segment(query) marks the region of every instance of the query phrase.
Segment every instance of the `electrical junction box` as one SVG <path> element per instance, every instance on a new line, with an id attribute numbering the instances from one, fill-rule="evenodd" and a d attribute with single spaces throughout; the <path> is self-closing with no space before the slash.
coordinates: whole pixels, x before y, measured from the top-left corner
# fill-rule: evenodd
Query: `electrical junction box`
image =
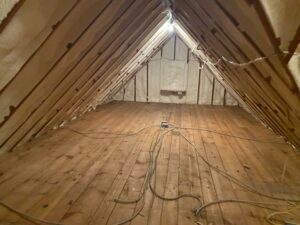
<path id="1" fill-rule="evenodd" d="M 161 124 L 161 128 L 168 128 L 169 126 L 167 121 L 162 121 Z"/>

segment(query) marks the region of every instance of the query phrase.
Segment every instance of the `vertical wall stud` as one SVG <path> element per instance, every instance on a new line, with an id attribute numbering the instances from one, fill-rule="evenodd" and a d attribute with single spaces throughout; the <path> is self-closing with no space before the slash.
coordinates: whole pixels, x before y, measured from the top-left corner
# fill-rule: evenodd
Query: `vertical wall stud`
<path id="1" fill-rule="evenodd" d="M 125 95 L 126 91 L 125 87 L 123 87 L 123 102 L 125 99 Z"/>
<path id="2" fill-rule="evenodd" d="M 177 37 L 175 34 L 174 39 L 174 53 L 173 60 L 176 60 L 176 47 Z"/>
<path id="3" fill-rule="evenodd" d="M 213 105 L 214 97 L 215 83 L 215 79 L 213 76 L 212 90 L 211 101 L 211 105 Z"/>
<path id="4" fill-rule="evenodd" d="M 200 90 L 201 78 L 201 74 L 203 67 L 201 66 L 203 66 L 202 62 L 199 61 L 199 70 L 198 83 L 197 98 L 197 104 L 199 104 L 199 100 Z"/>
<path id="5" fill-rule="evenodd" d="M 148 83 L 149 79 L 149 64 L 147 61 L 146 68 L 146 100 L 148 103 L 149 99 L 149 81 Z"/>
<path id="6" fill-rule="evenodd" d="M 134 100 L 136 103 L 136 74 L 134 77 Z"/>
<path id="7" fill-rule="evenodd" d="M 227 91 L 224 87 L 223 103 L 223 106 L 226 106 L 227 102 L 226 104 L 226 99 Z"/>

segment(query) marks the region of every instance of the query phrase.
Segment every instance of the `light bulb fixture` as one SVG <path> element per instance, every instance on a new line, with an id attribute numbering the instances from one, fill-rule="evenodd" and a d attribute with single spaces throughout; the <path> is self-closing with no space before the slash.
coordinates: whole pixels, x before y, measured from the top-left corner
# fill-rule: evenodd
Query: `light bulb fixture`
<path id="1" fill-rule="evenodd" d="M 174 32 L 173 20 L 173 16 L 171 11 L 168 12 L 169 19 L 167 20 L 169 20 L 168 29 L 169 32 L 172 33 Z"/>
<path id="2" fill-rule="evenodd" d="M 168 26 L 168 30 L 171 34 L 172 33 L 174 32 L 174 28 L 173 23 L 169 23 Z"/>

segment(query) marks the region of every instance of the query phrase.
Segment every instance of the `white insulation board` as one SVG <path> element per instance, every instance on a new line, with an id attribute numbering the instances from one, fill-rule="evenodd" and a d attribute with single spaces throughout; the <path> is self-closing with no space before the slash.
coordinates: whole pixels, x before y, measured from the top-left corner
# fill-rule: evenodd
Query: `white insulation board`
<path id="1" fill-rule="evenodd" d="M 147 85 L 148 87 L 148 102 L 176 103 L 185 104 L 221 105 L 238 105 L 237 101 L 230 95 L 218 81 L 206 66 L 200 70 L 198 59 L 193 55 L 183 41 L 178 37 L 172 37 L 165 45 L 128 83 L 123 86 L 115 96 L 114 100 L 136 101 L 141 102 L 147 102 Z M 177 93 L 182 90 L 183 94 Z"/>

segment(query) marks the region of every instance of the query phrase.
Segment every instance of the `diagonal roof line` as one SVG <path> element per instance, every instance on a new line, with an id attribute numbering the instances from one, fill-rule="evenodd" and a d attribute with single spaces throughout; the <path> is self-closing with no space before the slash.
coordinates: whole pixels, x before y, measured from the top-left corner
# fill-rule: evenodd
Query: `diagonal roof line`
<path id="1" fill-rule="evenodd" d="M 245 95 L 238 90 L 229 82 L 224 79 L 220 70 L 219 63 L 213 63 L 210 58 L 206 53 L 206 49 L 200 48 L 201 44 L 197 40 L 191 31 L 189 27 L 185 28 L 177 18 L 173 18 L 172 20 L 168 19 L 159 29 L 144 45 L 141 49 L 121 70 L 118 74 L 118 77 L 116 77 L 104 95 L 96 98 L 92 105 L 93 109 L 97 105 L 111 100 L 114 95 L 125 85 L 126 85 L 128 81 L 132 79 L 148 60 L 153 57 L 156 52 L 162 48 L 161 44 L 171 37 L 168 34 L 168 28 L 171 24 L 174 28 L 174 33 L 178 35 L 186 45 L 190 48 L 192 53 L 197 57 L 199 61 L 203 63 L 211 71 L 213 75 L 220 83 L 238 102 L 241 106 L 249 112 L 253 114 L 253 116 L 264 124 L 264 125 L 269 124 L 260 116 L 260 112 L 250 103 L 245 101 Z"/>
<path id="2" fill-rule="evenodd" d="M 198 48 L 199 44 L 198 43 L 181 24 L 176 18 L 174 22 L 175 31 L 179 36 L 191 50 L 192 53 L 202 62 L 210 62 L 205 64 L 211 71 L 214 76 L 224 87 L 231 95 L 235 97 L 238 102 L 244 106 L 247 110 L 247 106 L 233 88 L 227 84 L 221 76 L 218 69 L 214 66 L 209 57 L 203 53 L 204 52 L 199 49 Z"/>
<path id="3" fill-rule="evenodd" d="M 148 40 L 138 53 L 122 68 L 115 80 L 115 83 L 112 84 L 105 95 L 100 97 L 95 97 L 96 99 L 92 106 L 94 108 L 99 104 L 109 101 L 120 89 L 126 85 L 128 81 L 132 79 L 148 60 L 154 56 L 156 52 L 160 50 L 163 46 L 162 43 L 165 43 L 168 39 L 176 33 L 182 40 L 191 50 L 194 55 L 202 62 L 211 62 L 204 65 L 208 65 L 207 66 L 214 76 L 229 93 L 246 109 L 248 109 L 247 105 L 243 102 L 241 98 L 232 87 L 225 83 L 218 70 L 213 64 L 210 60 L 201 50 L 197 49 L 198 43 L 181 24 L 177 19 L 174 19 L 170 25 L 170 20 L 166 21 L 160 28 L 153 36 L 152 38 Z M 169 27 L 174 25 L 174 32 L 170 35 Z M 153 49 L 153 51 L 150 50 Z"/>
<path id="4" fill-rule="evenodd" d="M 169 35 L 164 39 L 161 42 L 153 51 L 144 61 L 144 62 L 140 64 L 140 66 L 136 68 L 133 72 L 124 77 L 124 79 L 120 79 L 116 86 L 112 88 L 111 94 L 107 96 L 107 100 L 113 99 L 112 98 L 113 96 L 132 79 L 133 79 L 138 72 L 142 69 L 145 64 L 146 63 L 159 51 L 163 48 L 163 46 L 175 35 L 173 34 L 174 35 Z"/>
<path id="5" fill-rule="evenodd" d="M 132 58 L 120 71 L 111 83 L 112 83 L 106 91 L 100 96 L 95 96 L 95 100 L 90 107 L 95 108 L 99 104 L 106 101 L 114 95 L 122 86 L 122 80 L 124 85 L 136 72 L 142 68 L 142 67 L 162 46 L 173 34 L 168 31 L 169 22 L 166 17 L 162 20 L 167 20 L 161 26 L 153 35 Z"/>

